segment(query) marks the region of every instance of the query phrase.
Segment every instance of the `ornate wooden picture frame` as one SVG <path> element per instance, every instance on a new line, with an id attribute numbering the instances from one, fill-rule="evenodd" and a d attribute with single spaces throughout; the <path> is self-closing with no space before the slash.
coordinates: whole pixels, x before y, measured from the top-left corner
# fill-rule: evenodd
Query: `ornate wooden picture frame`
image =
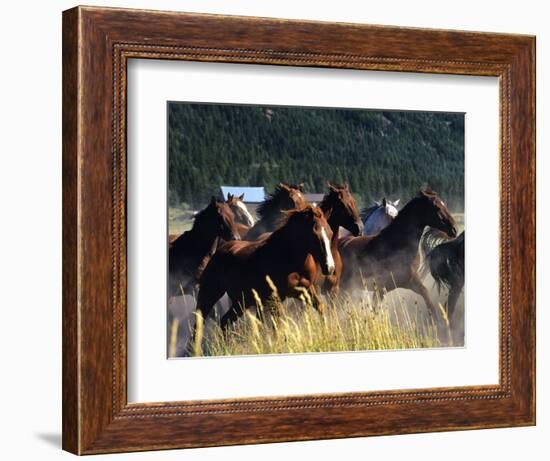
<path id="1" fill-rule="evenodd" d="M 535 424 L 535 38 L 528 36 L 390 27 L 86 7 L 79 7 L 63 12 L 63 449 L 79 454 L 85 454 L 301 440 L 531 425 Z M 126 64 L 131 58 L 239 63 L 490 76 L 500 78 L 500 284 L 499 385 L 315 395 L 138 404 L 127 401 L 126 260 Z"/>

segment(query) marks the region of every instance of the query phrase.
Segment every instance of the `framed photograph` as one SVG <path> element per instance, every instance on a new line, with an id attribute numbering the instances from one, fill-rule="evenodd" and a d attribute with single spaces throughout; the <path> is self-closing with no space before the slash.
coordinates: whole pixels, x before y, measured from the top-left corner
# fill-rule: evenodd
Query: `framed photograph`
<path id="1" fill-rule="evenodd" d="M 530 36 L 88 7 L 76 7 L 63 13 L 63 449 L 85 454 L 533 425 L 535 417 L 535 38 Z"/>

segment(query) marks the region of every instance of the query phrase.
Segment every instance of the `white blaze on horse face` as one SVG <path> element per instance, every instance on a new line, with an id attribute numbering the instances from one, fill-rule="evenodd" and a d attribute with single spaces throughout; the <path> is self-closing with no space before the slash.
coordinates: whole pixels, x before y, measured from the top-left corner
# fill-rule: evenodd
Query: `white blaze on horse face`
<path id="1" fill-rule="evenodd" d="M 322 227 L 321 230 L 321 237 L 322 243 L 326 256 L 326 263 L 329 273 L 333 273 L 335 269 L 335 265 L 332 253 L 330 246 L 330 242 L 327 235 L 324 227 Z"/>
<path id="2" fill-rule="evenodd" d="M 248 224 L 250 227 L 254 226 L 255 222 L 252 216 L 248 210 L 246 206 L 242 201 L 238 201 L 237 204 L 241 210 L 242 210 L 246 217 L 248 222 Z"/>

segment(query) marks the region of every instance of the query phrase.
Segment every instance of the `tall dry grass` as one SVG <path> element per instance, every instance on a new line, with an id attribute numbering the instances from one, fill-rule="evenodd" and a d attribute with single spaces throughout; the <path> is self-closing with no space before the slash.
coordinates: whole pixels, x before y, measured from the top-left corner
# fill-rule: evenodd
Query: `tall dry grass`
<path id="1" fill-rule="evenodd" d="M 328 302 L 321 313 L 313 308 L 308 294 L 305 290 L 300 297 L 300 301 L 284 304 L 279 301 L 275 293 L 265 306 L 256 297 L 256 311 L 246 311 L 242 318 L 224 332 L 219 326 L 219 322 L 209 322 L 208 326 L 199 316 L 196 320 L 197 330 L 194 342 L 188 349 L 193 356 L 224 356 L 266 354 L 282 354 L 316 352 L 337 352 L 427 348 L 448 345 L 447 338 L 440 339 L 435 321 L 422 313 L 423 307 L 414 303 L 410 306 L 401 296 L 389 296 L 375 309 L 370 299 L 353 300 L 342 298 L 334 302 Z"/>

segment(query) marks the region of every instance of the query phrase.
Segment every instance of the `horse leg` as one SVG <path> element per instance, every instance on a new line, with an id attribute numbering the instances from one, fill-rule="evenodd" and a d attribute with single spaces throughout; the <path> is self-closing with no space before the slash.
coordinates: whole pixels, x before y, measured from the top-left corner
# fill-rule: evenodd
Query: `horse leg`
<path id="1" fill-rule="evenodd" d="M 385 296 L 387 292 L 386 286 L 392 286 L 387 283 L 382 283 L 384 282 L 375 278 L 371 278 L 362 282 L 365 289 L 373 293 L 371 307 L 374 312 L 377 312 L 383 303 Z"/>
<path id="2" fill-rule="evenodd" d="M 383 289 L 379 288 L 375 288 L 373 292 L 372 308 L 374 312 L 377 312 L 382 305 L 383 303 L 386 292 Z"/>
<path id="3" fill-rule="evenodd" d="M 340 284 L 338 280 L 333 276 L 329 276 L 325 278 L 321 287 L 321 292 L 327 297 L 327 301 L 334 310 L 337 306 L 336 301 L 338 300 L 340 293 Z"/>
<path id="4" fill-rule="evenodd" d="M 309 292 L 312 302 L 313 307 L 321 314 L 323 314 L 324 310 L 324 305 L 318 295 L 315 285 L 312 283 L 309 288 Z"/>
<path id="5" fill-rule="evenodd" d="M 220 322 L 220 326 L 222 331 L 226 332 L 228 327 L 238 320 L 239 317 L 243 315 L 244 311 L 241 305 L 237 303 L 233 303 L 231 307 L 222 317 Z"/>
<path id="6" fill-rule="evenodd" d="M 217 301 L 225 294 L 225 286 L 221 277 L 216 277 L 214 271 L 205 272 L 205 276 L 200 286 L 197 298 L 197 304 L 195 310 L 195 314 L 200 313 L 204 323 Z M 188 351 L 193 348 L 196 341 L 197 329 L 196 321 L 187 347 Z"/>
<path id="7" fill-rule="evenodd" d="M 431 300 L 428 291 L 416 273 L 414 273 L 410 279 L 407 287 L 413 291 L 421 296 L 424 300 L 428 309 L 431 318 L 437 318 L 437 311 L 435 306 Z"/>
<path id="8" fill-rule="evenodd" d="M 323 313 L 324 309 L 324 306 L 318 294 L 314 283 L 309 279 L 296 272 L 290 274 L 287 278 L 287 286 L 286 295 L 293 298 L 300 299 L 304 294 L 304 290 L 306 290 L 311 302 L 311 304 L 318 312 Z"/>
<path id="9" fill-rule="evenodd" d="M 338 295 L 340 290 L 338 277 L 335 275 L 330 276 L 325 276 L 322 287 L 322 292 L 329 295 L 335 299 Z"/>

